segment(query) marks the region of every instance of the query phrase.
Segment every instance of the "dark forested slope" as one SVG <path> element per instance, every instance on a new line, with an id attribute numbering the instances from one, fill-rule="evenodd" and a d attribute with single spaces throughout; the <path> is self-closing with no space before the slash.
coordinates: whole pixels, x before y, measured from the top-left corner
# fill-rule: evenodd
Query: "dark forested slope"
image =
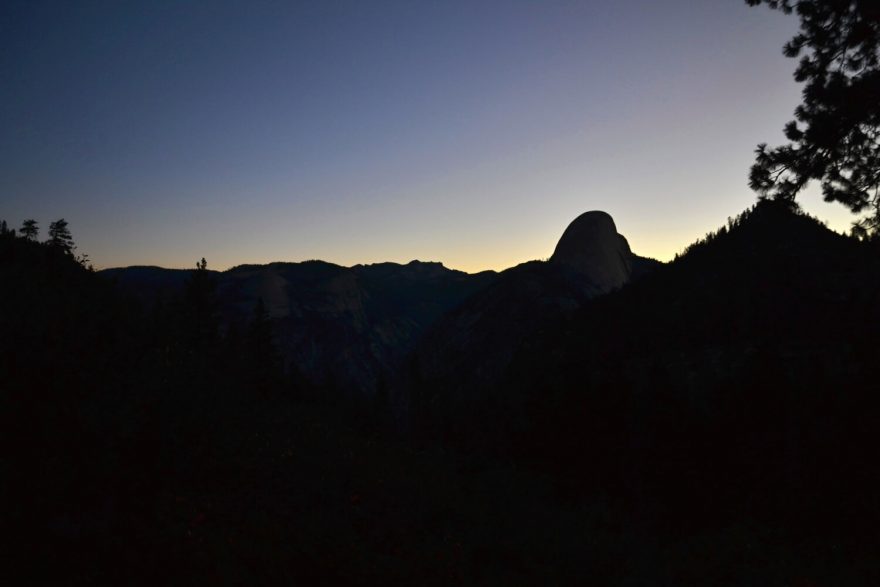
<path id="1" fill-rule="evenodd" d="M 407 264 L 383 263 L 345 267 L 321 261 L 310 261 L 301 263 L 273 263 L 265 265 L 242 265 L 223 272 L 210 272 L 216 278 L 218 311 L 225 327 L 245 324 L 258 300 L 262 300 L 273 325 L 275 341 L 282 358 L 311 384 L 370 398 L 389 379 L 401 360 L 413 347 L 423 332 L 440 316 L 495 280 L 495 272 L 470 274 L 445 268 L 442 264 L 414 261 Z M 122 289 L 149 306 L 160 300 L 170 300 L 182 293 L 188 272 L 154 267 L 130 267 L 102 271 L 101 275 L 118 283 Z"/>
<path id="2" fill-rule="evenodd" d="M 523 324 L 476 336 L 460 359 L 442 364 L 444 377 L 422 382 L 428 401 L 407 412 L 416 443 L 395 436 L 387 404 L 337 402 L 281 366 L 271 314 L 280 302 L 325 308 L 340 290 L 275 298 L 260 294 L 249 267 L 225 285 L 206 268 L 186 272 L 163 303 L 141 303 L 61 250 L 6 234 L 0 235 L 0 392 L 2 407 L 2 527 L 12 539 L 0 576 L 8 584 L 328 583 L 341 584 L 878 584 L 878 378 L 880 271 L 876 246 L 836 235 L 810 218 L 765 202 L 664 267 L 648 263 L 640 279 L 597 297 L 566 269 L 539 262 L 511 270 L 437 321 L 436 337 L 476 311 L 480 329 L 520 318 Z M 380 265 L 358 277 L 365 316 L 412 315 L 428 321 L 461 290 L 452 282 L 445 291 L 438 268 Z M 316 282 L 331 284 L 342 268 L 313 264 Z M 499 356 L 496 342 L 507 356 L 491 377 L 472 377 Z M 223 319 L 224 296 L 239 306 L 237 320 Z"/>
<path id="3" fill-rule="evenodd" d="M 812 533 L 836 532 L 835 536 L 873 533 L 880 516 L 880 503 L 876 497 L 878 450 L 877 424 L 880 420 L 880 305 L 880 259 L 877 246 L 834 234 L 812 218 L 766 201 L 687 251 L 670 265 L 619 291 L 594 300 L 562 328 L 523 342 L 501 389 L 521 404 L 523 419 L 508 448 L 544 467 L 567 472 L 587 490 L 624 496 L 644 518 L 681 528 L 748 518 L 772 519 Z"/>

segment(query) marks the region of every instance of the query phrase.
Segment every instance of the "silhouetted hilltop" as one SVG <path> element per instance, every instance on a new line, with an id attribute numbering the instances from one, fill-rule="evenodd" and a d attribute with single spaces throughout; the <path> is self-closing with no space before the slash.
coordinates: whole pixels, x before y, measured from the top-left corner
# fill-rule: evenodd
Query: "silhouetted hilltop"
<path id="1" fill-rule="evenodd" d="M 874 246 L 833 233 L 815 219 L 765 201 L 691 247 L 675 261 L 617 291 L 591 300 L 567 319 L 549 323 L 517 341 L 508 367 L 500 378 L 459 393 L 475 379 L 470 365 L 481 365 L 480 356 L 471 356 L 459 372 L 425 386 L 432 398 L 419 404 L 417 420 L 421 429 L 461 446 L 499 451 L 571 479 L 582 492 L 616 497 L 651 529 L 701 531 L 747 518 L 796 529 L 806 537 L 833 536 L 841 541 L 870 532 L 880 517 L 873 490 L 880 478 L 875 468 L 862 466 L 879 458 L 874 426 L 880 413 L 876 382 L 880 379 L 880 307 L 880 259 Z"/>
<path id="2" fill-rule="evenodd" d="M 419 405 L 468 405 L 474 398 L 502 407 L 506 403 L 503 397 L 491 398 L 499 381 L 521 345 L 544 331 L 553 331 L 570 318 L 591 299 L 615 290 L 632 279 L 636 266 L 639 278 L 662 266 L 659 262 L 634 255 L 623 236 L 617 233 L 613 220 L 607 213 L 594 211 L 583 214 L 573 221 L 563 234 L 549 262 L 532 261 L 502 272 L 494 283 L 477 293 L 438 321 L 415 351 L 398 391 L 398 400 L 405 407 L 412 402 Z M 465 425 L 454 407 L 450 407 L 445 417 L 455 427 Z M 477 418 L 490 417 L 485 406 Z M 492 419 L 504 420 L 493 414 Z"/>
<path id="3" fill-rule="evenodd" d="M 763 202 L 706 238 L 688 247 L 684 254 L 663 269 L 609 297 L 597 300 L 571 325 L 571 330 L 599 329 L 604 333 L 603 344 L 651 352 L 672 347 L 693 348 L 709 345 L 809 341 L 824 345 L 843 340 L 864 340 L 868 326 L 877 319 L 877 250 L 870 245 L 832 232 L 815 219 L 770 202 Z"/>
<path id="4" fill-rule="evenodd" d="M 60 382 L 74 390 L 85 388 L 95 389 L 104 384 L 104 380 L 93 380 L 93 369 L 114 371 L 126 365 L 112 365 L 117 345 L 131 342 L 130 335 L 124 332 L 127 320 L 125 303 L 108 284 L 86 268 L 71 254 L 57 247 L 8 235 L 0 235 L 0 333 L 0 377 L 8 386 L 10 382 L 27 383 L 27 388 L 14 389 L 14 398 L 32 394 L 37 396 Z"/>
<path id="5" fill-rule="evenodd" d="M 632 270 L 632 253 L 625 238 L 618 234 L 613 219 L 606 212 L 592 211 L 581 215 L 568 226 L 560 239 L 550 260 L 551 263 L 563 266 L 589 279 L 599 290 L 609 291 L 620 287 L 629 281 Z"/>

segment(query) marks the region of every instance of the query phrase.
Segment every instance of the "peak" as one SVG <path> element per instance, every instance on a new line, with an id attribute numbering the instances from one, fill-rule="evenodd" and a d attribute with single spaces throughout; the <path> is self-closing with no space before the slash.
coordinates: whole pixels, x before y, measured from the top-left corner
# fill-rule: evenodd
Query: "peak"
<path id="1" fill-rule="evenodd" d="M 570 223 L 562 235 L 550 260 L 554 264 L 561 265 L 585 276 L 596 285 L 606 291 L 620 287 L 628 281 L 631 273 L 631 252 L 625 238 L 618 234 L 613 218 L 607 213 L 602 211 L 590 211 L 582 214 Z"/>
<path id="2" fill-rule="evenodd" d="M 412 260 L 406 265 L 412 267 L 425 267 L 440 268 L 444 268 L 443 262 L 428 261 Z"/>
<path id="3" fill-rule="evenodd" d="M 616 228 L 612 216 L 606 212 L 599 210 L 590 211 L 584 212 L 571 222 L 570 226 L 580 223 L 610 223 L 610 225 L 616 232 Z"/>

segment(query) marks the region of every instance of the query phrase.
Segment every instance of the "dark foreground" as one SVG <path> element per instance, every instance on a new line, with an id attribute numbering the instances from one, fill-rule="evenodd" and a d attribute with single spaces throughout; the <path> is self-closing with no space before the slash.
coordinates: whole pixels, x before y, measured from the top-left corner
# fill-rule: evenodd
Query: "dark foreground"
<path id="1" fill-rule="evenodd" d="M 880 279 L 876 246 L 833 235 L 808 218 L 766 207 L 739 219 L 654 275 L 596 300 L 564 321 L 545 323 L 512 351 L 512 361 L 497 378 L 475 389 L 467 367 L 428 375 L 417 367 L 433 347 L 427 345 L 371 398 L 316 385 L 286 363 L 273 346 L 272 323 L 261 308 L 235 327 L 222 322 L 207 271 L 194 271 L 180 294 L 150 305 L 135 301 L 62 251 L 5 234 L 0 239 L 0 398 L 2 402 L 2 527 L 7 538 L 2 569 L 4 584 L 275 584 L 880 585 L 878 464 Z"/>

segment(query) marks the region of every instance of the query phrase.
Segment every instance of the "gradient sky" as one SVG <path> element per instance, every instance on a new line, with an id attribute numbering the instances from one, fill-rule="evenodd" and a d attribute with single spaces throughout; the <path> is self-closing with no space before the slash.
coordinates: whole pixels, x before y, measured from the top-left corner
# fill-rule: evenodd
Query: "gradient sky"
<path id="1" fill-rule="evenodd" d="M 502 269 L 527 260 L 548 257 L 567 224 L 583 211 L 601 209 L 610 213 L 636 253 L 665 260 L 756 201 L 746 181 L 757 142 L 782 143 L 782 128 L 800 99 L 800 88 L 791 77 L 795 62 L 782 56 L 781 47 L 797 28 L 796 17 L 747 6 L 742 0 L 522 1 L 162 1 L 4 1 L 0 12 L 0 216 L 16 226 L 28 216 L 40 220 L 43 232 L 53 218 L 66 217 L 78 245 L 99 268 L 137 264 L 188 267 L 204 255 L 215 270 L 243 263 L 321 259 L 345 265 L 383 261 L 435 260 L 461 270 Z M 840 205 L 824 204 L 814 188 L 801 203 L 837 230 L 847 229 L 852 216 Z"/>

